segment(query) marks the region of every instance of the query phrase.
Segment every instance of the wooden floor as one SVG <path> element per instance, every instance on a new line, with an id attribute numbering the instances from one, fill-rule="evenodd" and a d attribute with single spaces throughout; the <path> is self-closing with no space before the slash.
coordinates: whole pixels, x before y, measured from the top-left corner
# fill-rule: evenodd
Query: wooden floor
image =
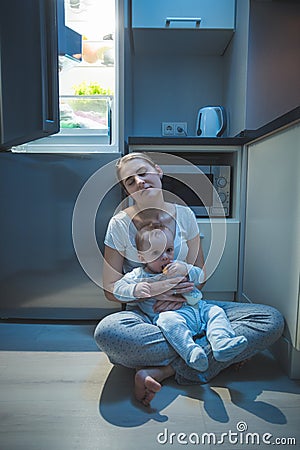
<path id="1" fill-rule="evenodd" d="M 0 450 L 7 450 L 118 450 L 169 448 L 242 449 L 269 449 L 281 440 L 281 444 L 275 447 L 300 448 L 300 383 L 288 379 L 271 355 L 267 352 L 257 355 L 238 373 L 229 368 L 209 384 L 198 386 L 179 386 L 172 379 L 166 382 L 150 408 L 141 407 L 132 397 L 133 371 L 112 366 L 105 355 L 98 350 L 93 340 L 93 324 L 72 325 L 58 324 L 14 324 L 1 322 L 0 327 Z"/>

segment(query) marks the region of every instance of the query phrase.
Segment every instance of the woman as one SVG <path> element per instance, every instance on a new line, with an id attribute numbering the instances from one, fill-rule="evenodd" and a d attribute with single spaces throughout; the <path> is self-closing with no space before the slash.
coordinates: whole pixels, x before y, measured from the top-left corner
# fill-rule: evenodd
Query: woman
<path id="1" fill-rule="evenodd" d="M 225 363 L 215 361 L 205 336 L 199 339 L 199 344 L 205 349 L 209 362 L 209 369 L 205 372 L 199 372 L 189 367 L 185 363 L 165 340 L 161 332 L 137 307 L 131 306 L 126 310 L 105 317 L 98 325 L 95 331 L 95 340 L 100 349 L 106 353 L 112 363 L 136 369 L 135 382 L 135 397 L 145 405 L 149 405 L 154 396 L 161 388 L 161 381 L 173 375 L 179 384 L 206 383 L 233 362 L 237 363 L 268 347 L 279 338 L 283 330 L 283 318 L 277 310 L 269 306 L 227 302 L 215 302 L 224 309 L 237 335 L 244 335 L 248 340 L 248 348 L 232 361 Z M 118 301 L 113 295 L 113 285 L 125 273 L 140 265 L 134 240 L 136 231 L 146 224 L 158 224 L 167 226 L 172 232 L 174 237 L 175 257 L 205 270 L 197 223 L 193 212 L 187 207 L 165 202 L 162 187 L 163 170 L 144 153 L 132 153 L 120 159 L 117 163 L 117 176 L 126 192 L 133 199 L 133 204 L 117 214 L 110 220 L 105 239 L 103 280 L 105 295 L 109 300 Z M 185 300 L 181 294 L 191 291 L 194 284 L 184 280 L 167 291 L 156 296 L 155 312 L 179 309 Z"/>

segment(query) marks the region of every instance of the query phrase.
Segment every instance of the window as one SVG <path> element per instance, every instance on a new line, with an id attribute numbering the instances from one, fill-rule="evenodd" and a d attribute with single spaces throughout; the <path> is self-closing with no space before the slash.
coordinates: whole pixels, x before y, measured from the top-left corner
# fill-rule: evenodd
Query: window
<path id="1" fill-rule="evenodd" d="M 119 66 L 118 61 L 120 33 L 117 26 L 118 22 L 117 18 L 119 13 L 118 5 L 122 3 L 117 0 L 64 0 L 65 12 L 65 25 L 81 35 L 82 39 L 82 49 L 81 60 L 60 55 L 59 62 L 60 132 L 55 135 L 24 144 L 15 148 L 15 151 L 30 152 L 64 152 L 111 152 L 118 151 L 119 129 Z"/>

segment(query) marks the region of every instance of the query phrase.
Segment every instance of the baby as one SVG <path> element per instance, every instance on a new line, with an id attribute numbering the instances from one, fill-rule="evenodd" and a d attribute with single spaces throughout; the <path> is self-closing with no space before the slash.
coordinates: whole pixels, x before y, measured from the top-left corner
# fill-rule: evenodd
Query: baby
<path id="1" fill-rule="evenodd" d="M 143 267 L 139 267 L 126 274 L 114 284 L 114 296 L 122 302 L 135 302 L 142 311 L 160 328 L 166 339 L 170 344 L 189 366 L 199 371 L 205 371 L 208 367 L 208 359 L 203 348 L 194 341 L 193 337 L 204 332 L 211 346 L 214 358 L 218 361 L 224 362 L 233 359 L 247 348 L 247 339 L 243 336 L 236 336 L 224 311 L 216 305 L 209 304 L 202 300 L 202 293 L 195 287 L 192 292 L 183 295 L 187 300 L 179 310 L 154 313 L 155 295 L 174 289 L 176 285 L 186 277 L 196 285 L 203 283 L 203 272 L 200 268 L 182 261 L 174 261 L 174 245 L 172 232 L 166 227 L 145 226 L 136 233 L 136 245 L 140 261 L 143 263 Z"/>

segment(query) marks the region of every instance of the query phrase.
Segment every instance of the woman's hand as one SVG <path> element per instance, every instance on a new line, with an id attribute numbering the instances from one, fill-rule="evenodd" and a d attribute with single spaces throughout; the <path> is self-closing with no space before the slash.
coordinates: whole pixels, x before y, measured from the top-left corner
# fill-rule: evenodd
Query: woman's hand
<path id="1" fill-rule="evenodd" d="M 192 291 L 195 285 L 194 284 L 194 283 L 184 278 L 184 279 L 174 286 L 170 291 L 172 295 L 176 297 L 181 295 Z"/>
<path id="2" fill-rule="evenodd" d="M 134 296 L 138 298 L 142 298 L 142 299 L 151 297 L 151 284 L 147 282 L 140 282 L 136 284 L 134 291 Z"/>
<path id="3" fill-rule="evenodd" d="M 180 284 L 183 280 L 183 277 L 175 277 L 173 278 L 167 278 L 159 281 L 155 281 L 151 283 L 151 296 L 157 298 L 161 295 L 167 293 L 169 293 L 169 295 L 172 295 Z"/>
<path id="4" fill-rule="evenodd" d="M 177 284 L 171 289 L 167 292 L 155 296 L 156 302 L 153 308 L 154 312 L 158 313 L 171 310 L 175 310 L 180 309 L 185 301 L 186 301 L 182 294 L 190 292 L 194 287 L 194 283 L 187 281 L 182 281 Z"/>

